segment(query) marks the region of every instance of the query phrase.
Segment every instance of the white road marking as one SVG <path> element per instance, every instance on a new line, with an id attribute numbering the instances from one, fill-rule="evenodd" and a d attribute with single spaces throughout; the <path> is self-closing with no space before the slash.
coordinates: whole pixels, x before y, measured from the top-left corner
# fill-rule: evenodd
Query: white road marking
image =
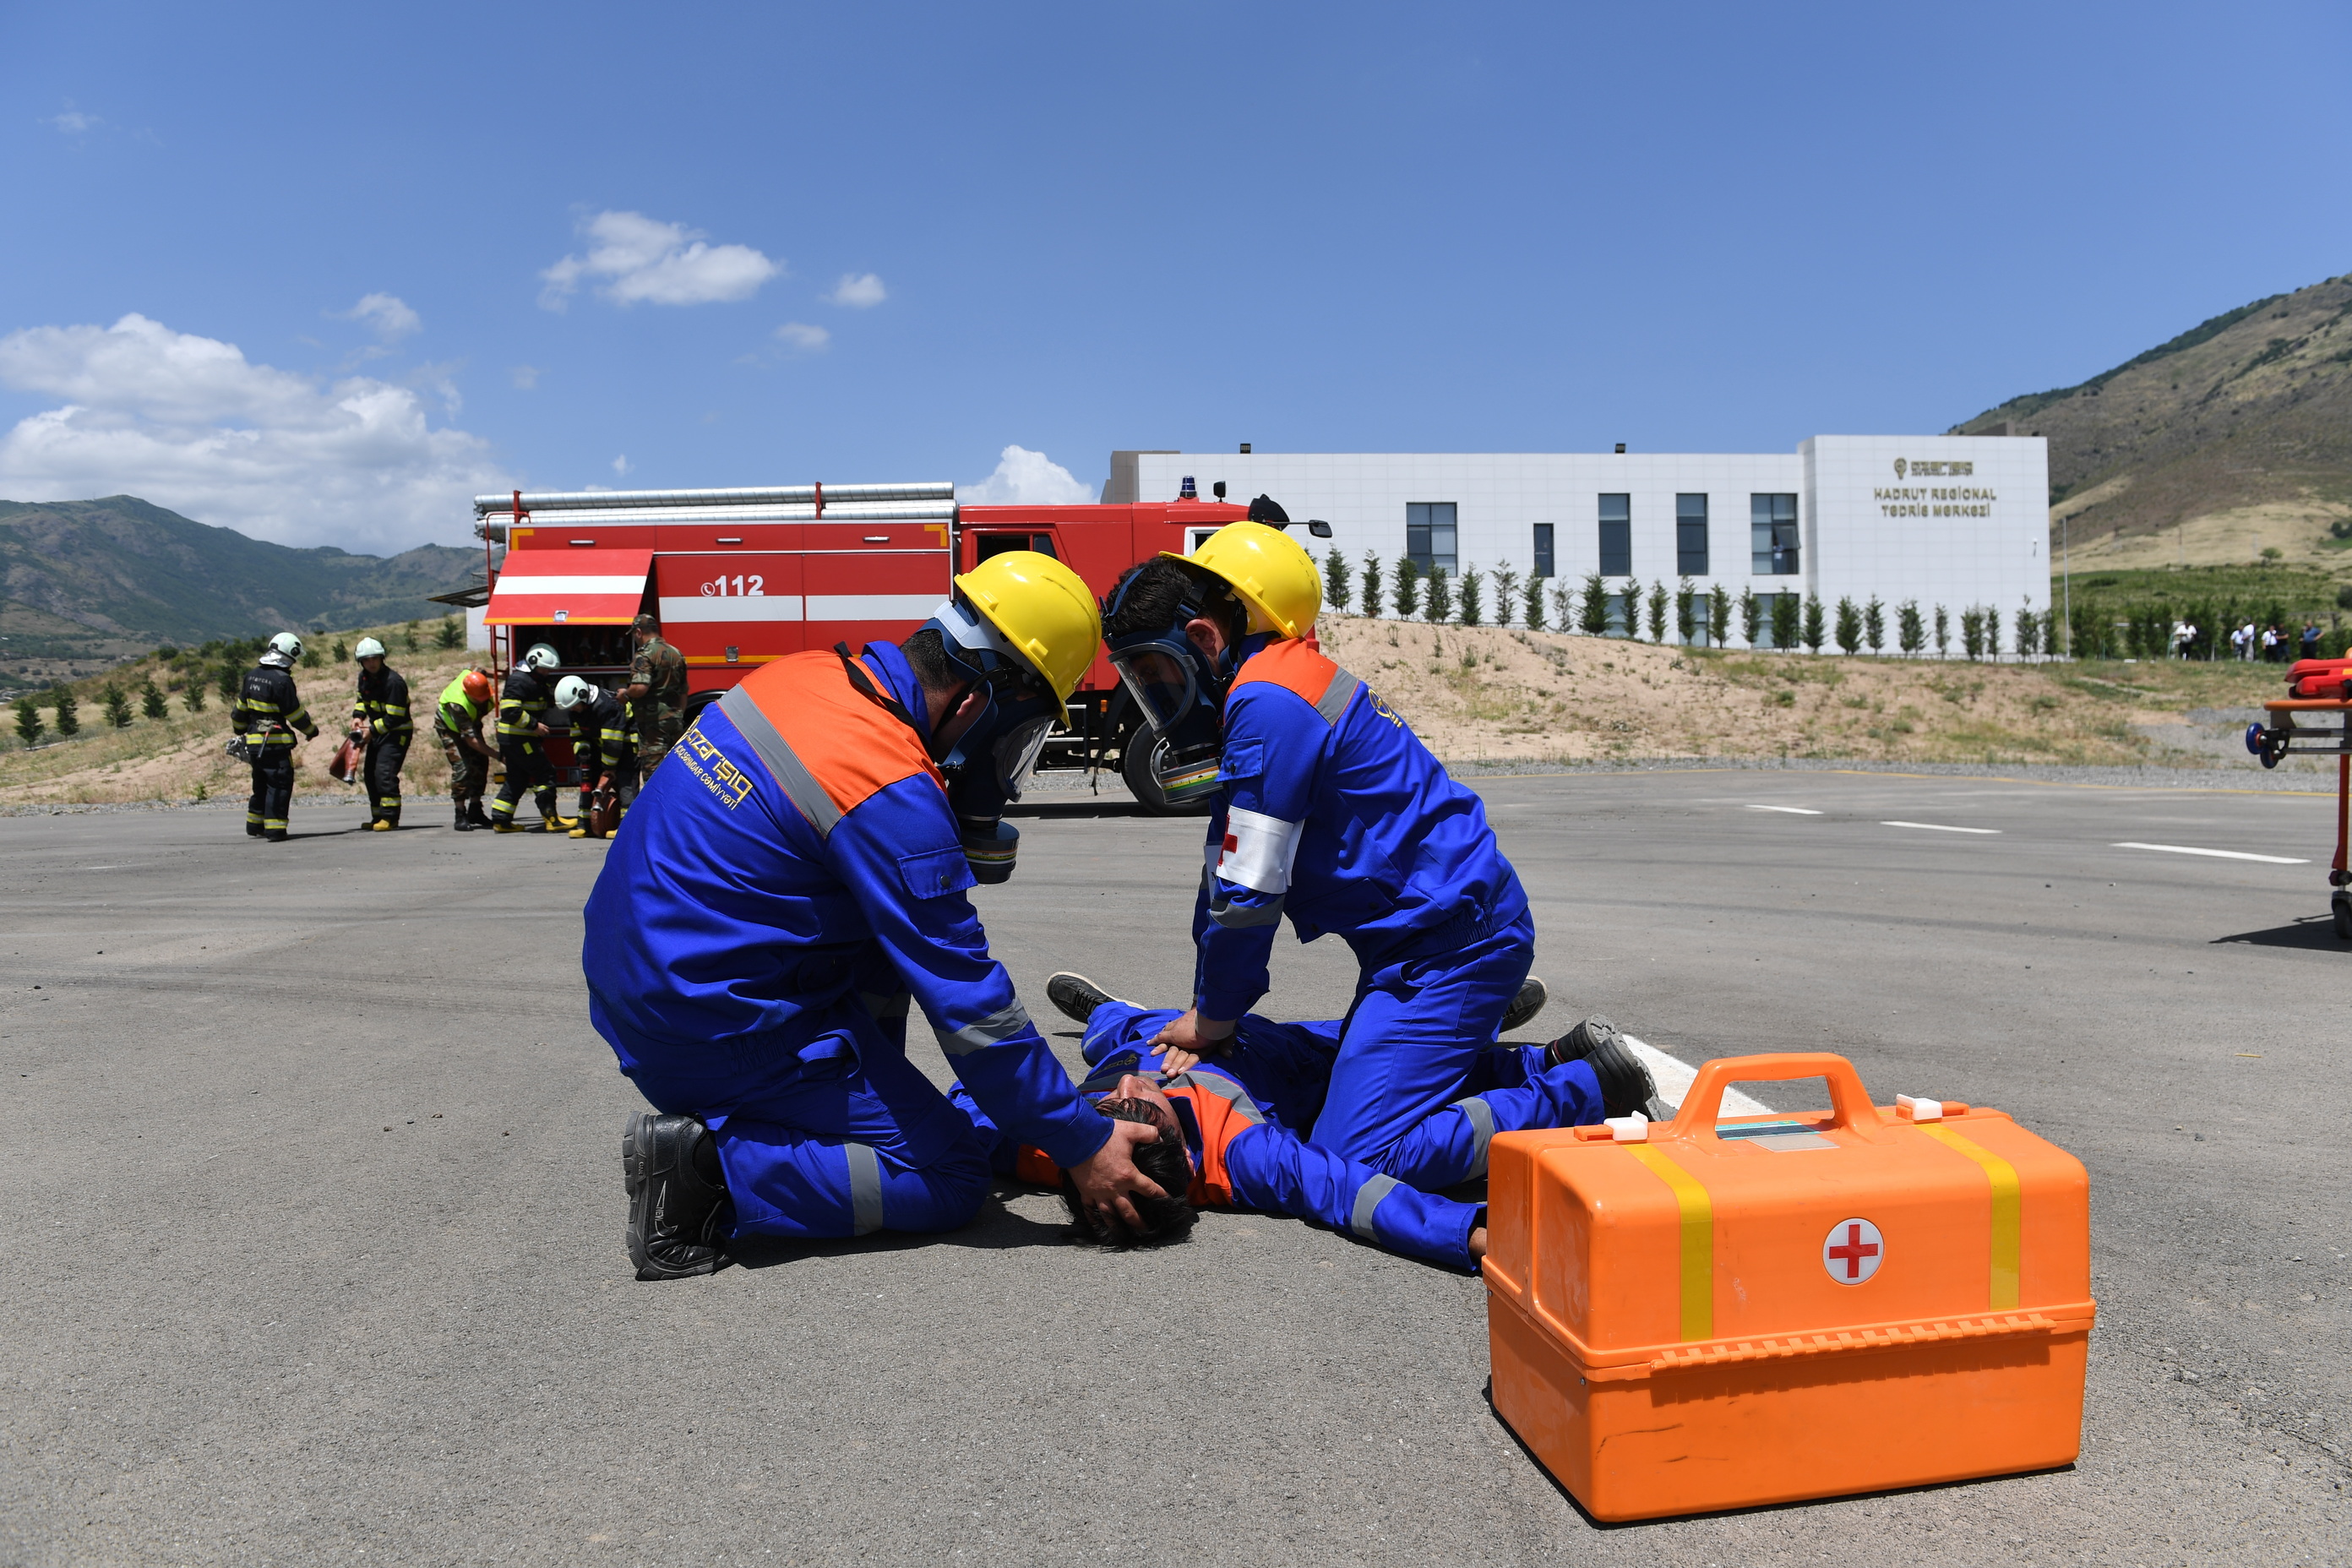
<path id="1" fill-rule="evenodd" d="M 1629 1035 L 1624 1035 L 1624 1040 L 1649 1069 L 1661 1099 L 1678 1107 L 1695 1079 L 1696 1068 Z M 1725 1091 L 1719 1114 L 1729 1116 L 1769 1114 L 1771 1109 L 1734 1089 Z"/>
<path id="2" fill-rule="evenodd" d="M 2308 859 L 2200 847 L 2135 842 L 2122 842 L 2112 847 L 2281 865 L 2300 865 L 2311 863 Z"/>
<path id="3" fill-rule="evenodd" d="M 1750 804 L 1745 807 L 1749 809 L 1799 815 L 1816 816 L 1824 814 L 1817 809 L 1790 806 Z"/>
<path id="4" fill-rule="evenodd" d="M 2002 830 L 1985 828 L 1903 821 L 1884 821 L 1880 825 L 1894 827 L 1979 835 L 1999 835 Z"/>

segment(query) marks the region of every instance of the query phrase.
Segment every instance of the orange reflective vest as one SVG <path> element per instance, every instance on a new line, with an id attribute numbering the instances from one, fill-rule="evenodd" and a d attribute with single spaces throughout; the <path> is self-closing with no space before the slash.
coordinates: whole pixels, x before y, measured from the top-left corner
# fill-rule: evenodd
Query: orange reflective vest
<path id="1" fill-rule="evenodd" d="M 880 702 L 856 689 L 838 653 L 811 651 L 772 659 L 720 699 L 719 709 L 760 753 L 787 795 L 823 837 L 847 813 L 872 795 L 911 776 L 926 775 L 944 792 L 945 781 L 913 729 Z M 887 690 L 870 668 L 858 660 L 857 667 L 879 691 Z"/>
<path id="2" fill-rule="evenodd" d="M 1244 662 L 1234 679 L 1232 690 L 1255 681 L 1276 685 L 1300 697 L 1329 723 L 1336 724 L 1361 683 L 1353 676 L 1321 653 L 1313 637 L 1278 640 L 1270 644 Z"/>

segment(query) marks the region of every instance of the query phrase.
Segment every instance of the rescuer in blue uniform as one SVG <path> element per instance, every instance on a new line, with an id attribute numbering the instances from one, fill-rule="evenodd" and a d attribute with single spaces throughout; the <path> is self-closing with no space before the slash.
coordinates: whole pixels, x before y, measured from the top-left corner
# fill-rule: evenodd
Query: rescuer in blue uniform
<path id="1" fill-rule="evenodd" d="M 994 1123 L 1069 1169 L 1089 1208 L 1134 1220 L 1134 1201 L 1164 1195 L 1136 1169 L 1129 1151 L 1154 1137 L 1146 1126 L 1111 1121 L 1079 1097 L 992 958 L 965 889 L 1010 874 L 1016 833 L 1000 819 L 1095 651 L 1100 619 L 1082 580 L 1052 557 L 1015 551 L 956 579 L 954 596 L 908 642 L 796 655 L 768 662 L 702 714 L 645 787 L 615 837 L 587 905 L 583 958 L 592 1021 L 658 1114 L 632 1116 L 623 1134 L 628 1246 L 641 1279 L 683 1278 L 721 1267 L 730 1237 L 821 1237 L 954 1228 L 974 1214 L 992 1178 L 985 1147 L 970 1121 L 906 1058 L 908 1004 L 919 1005 L 963 1082 Z"/>
<path id="2" fill-rule="evenodd" d="M 1104 618 L 1112 661 L 1166 745 L 1161 775 L 1173 795 L 1211 786 L 1219 793 L 1192 927 L 1198 952 L 1192 1008 L 1161 1030 L 1160 1043 L 1213 1057 L 1267 988 L 1271 941 L 1286 914 L 1302 942 L 1336 932 L 1352 948 L 1361 970 L 1313 1137 L 1320 1146 L 1407 1181 L 1414 1175 L 1407 1134 L 1460 1096 L 1475 1062 L 1528 977 L 1534 933 L 1526 892 L 1498 847 L 1477 795 L 1457 784 L 1395 713 L 1360 681 L 1321 655 L 1310 637 L 1320 603 L 1320 578 L 1302 546 L 1262 521 L 1223 528 L 1189 556 L 1166 555 L 1131 570 L 1117 585 Z M 1252 511 L 1281 515 L 1263 496 Z"/>

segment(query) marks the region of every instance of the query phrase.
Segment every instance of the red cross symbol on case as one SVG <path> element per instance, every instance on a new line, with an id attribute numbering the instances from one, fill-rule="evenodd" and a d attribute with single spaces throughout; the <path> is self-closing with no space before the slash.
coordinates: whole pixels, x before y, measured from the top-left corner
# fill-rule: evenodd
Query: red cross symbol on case
<path id="1" fill-rule="evenodd" d="M 1822 1246 L 1822 1262 L 1832 1279 L 1842 1284 L 1855 1285 L 1867 1281 L 1876 1271 L 1885 1255 L 1885 1240 L 1878 1227 L 1866 1219 L 1852 1218 L 1841 1221 L 1832 1227 Z"/>

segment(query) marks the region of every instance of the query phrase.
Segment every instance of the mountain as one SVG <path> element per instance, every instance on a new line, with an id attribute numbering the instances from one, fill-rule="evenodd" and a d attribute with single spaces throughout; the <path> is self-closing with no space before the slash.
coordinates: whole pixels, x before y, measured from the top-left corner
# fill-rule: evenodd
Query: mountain
<path id="1" fill-rule="evenodd" d="M 2048 439 L 2053 524 L 2064 519 L 2075 553 L 2149 557 L 2148 561 L 2249 561 L 2266 546 L 2331 567 L 2352 563 L 2344 547 L 2352 542 L 2352 274 L 2228 310 L 2080 384 L 2015 398 L 1956 427 L 1954 433 L 2041 435 Z"/>
<path id="2" fill-rule="evenodd" d="M 253 540 L 228 528 L 205 525 L 131 496 L 90 500 L 0 505 L 0 660 L 108 659 L 162 643 L 196 644 L 216 638 L 436 616 L 451 612 L 426 598 L 480 580 L 484 560 L 480 550 L 427 545 L 386 559 L 328 547 L 299 549 Z"/>

